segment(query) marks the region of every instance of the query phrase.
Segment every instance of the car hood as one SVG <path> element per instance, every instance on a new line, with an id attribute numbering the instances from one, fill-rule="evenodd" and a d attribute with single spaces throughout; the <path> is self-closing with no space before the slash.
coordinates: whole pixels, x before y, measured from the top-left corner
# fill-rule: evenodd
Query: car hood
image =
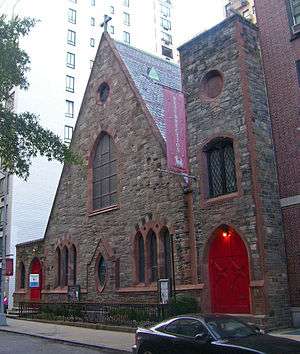
<path id="1" fill-rule="evenodd" d="M 243 338 L 233 339 L 229 339 L 226 344 L 231 344 L 235 346 L 240 346 L 246 348 L 256 350 L 268 354 L 288 354 L 286 353 L 300 354 L 300 342 L 292 340 L 285 338 L 280 338 L 275 336 L 267 335 L 254 335 L 256 336 L 251 336 Z"/>

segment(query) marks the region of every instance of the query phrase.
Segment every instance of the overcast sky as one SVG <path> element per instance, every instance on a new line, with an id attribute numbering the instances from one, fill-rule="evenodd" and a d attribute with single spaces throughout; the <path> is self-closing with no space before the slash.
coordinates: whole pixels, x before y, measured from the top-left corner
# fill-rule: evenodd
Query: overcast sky
<path id="1" fill-rule="evenodd" d="M 182 44 L 190 39 L 196 35 L 208 29 L 219 22 L 224 18 L 224 8 L 225 0 L 174 0 L 173 3 L 175 8 L 174 21 L 176 25 L 174 29 L 174 33 L 175 39 L 178 45 Z"/>

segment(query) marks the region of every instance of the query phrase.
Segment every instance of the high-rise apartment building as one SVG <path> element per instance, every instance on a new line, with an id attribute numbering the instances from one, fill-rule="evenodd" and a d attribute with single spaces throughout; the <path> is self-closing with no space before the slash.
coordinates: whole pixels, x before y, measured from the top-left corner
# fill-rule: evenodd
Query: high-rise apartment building
<path id="1" fill-rule="evenodd" d="M 63 138 L 66 143 L 70 142 L 84 92 L 103 29 L 100 25 L 104 19 L 104 14 L 112 18 L 107 25 L 107 30 L 114 39 L 170 60 L 174 58 L 172 11 L 172 0 L 53 0 L 48 2 L 32 0 L 16 0 L 0 2 L 0 12 L 10 17 L 15 15 L 33 17 L 40 20 L 27 38 L 22 39 L 21 44 L 31 58 L 31 70 L 28 75 L 30 86 L 27 91 L 15 91 L 14 108 L 17 113 L 27 111 L 39 114 L 41 124 Z M 9 185 L 8 226 L 8 253 L 15 254 L 15 244 L 43 237 L 62 167 L 58 162 L 49 162 L 43 158 L 38 158 L 33 161 L 28 182 L 11 176 Z M 11 278 L 10 285 L 12 295 L 15 281 Z"/>
<path id="2" fill-rule="evenodd" d="M 242 16 L 256 24 L 256 15 L 255 11 L 254 0 L 226 0 L 225 3 L 225 13 L 226 17 L 232 16 L 233 12 L 237 12 L 241 14 Z"/>

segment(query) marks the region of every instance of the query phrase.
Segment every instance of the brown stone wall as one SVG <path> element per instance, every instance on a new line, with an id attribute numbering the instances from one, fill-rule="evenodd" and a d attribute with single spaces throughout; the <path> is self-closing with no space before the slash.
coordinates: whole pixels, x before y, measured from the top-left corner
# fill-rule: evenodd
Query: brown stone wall
<path id="1" fill-rule="evenodd" d="M 185 227 L 185 206 L 180 177 L 161 173 L 157 169 L 167 169 L 164 143 L 157 136 L 145 111 L 140 104 L 130 83 L 124 73 L 122 66 L 116 57 L 108 41 L 104 38 L 101 44 L 101 52 L 94 66 L 91 80 L 88 85 L 73 137 L 71 147 L 85 156 L 88 161 L 98 136 L 103 131 L 110 134 L 116 146 L 118 162 L 118 207 L 90 214 L 89 195 L 88 168 L 77 166 L 65 166 L 56 196 L 45 238 L 45 253 L 47 274 L 46 286 L 49 290 L 47 296 L 48 301 L 56 301 L 66 297 L 66 289 L 55 288 L 55 248 L 63 242 L 77 245 L 77 283 L 81 285 L 84 301 L 96 302 L 103 301 L 136 301 L 135 291 L 139 294 L 139 301 L 156 298 L 155 285 L 148 284 L 134 288 L 134 256 L 133 241 L 137 230 L 144 232 L 151 224 L 158 236 L 159 230 L 166 225 L 174 238 L 176 254 L 176 275 L 178 283 L 190 283 L 190 263 L 181 263 L 180 259 L 186 259 L 189 252 L 186 241 L 187 231 Z M 96 266 L 99 253 L 104 256 L 107 266 L 107 277 L 105 286 L 101 290 L 97 285 L 97 273 Z M 106 104 L 98 104 L 96 89 L 104 80 L 110 84 L 110 96 Z"/>
<path id="2" fill-rule="evenodd" d="M 184 45 L 180 50 L 184 90 L 186 94 L 188 119 L 189 151 L 191 174 L 197 176 L 197 181 L 192 186 L 193 190 L 199 271 L 199 282 L 204 283 L 202 304 L 205 309 L 210 310 L 209 295 L 208 257 L 210 241 L 214 230 L 223 224 L 230 226 L 243 238 L 249 254 L 251 299 L 252 314 L 265 315 L 270 325 L 284 325 L 289 322 L 288 297 L 286 282 L 286 269 L 274 156 L 272 144 L 270 119 L 268 114 L 267 101 L 256 28 L 236 15 Z M 215 137 L 228 137 L 233 139 L 236 163 L 237 183 L 237 192 L 211 199 L 207 197 L 208 181 L 206 159 L 203 149 L 207 143 Z M 224 85 L 222 93 L 213 99 L 206 97 L 202 92 L 202 80 L 210 70 L 218 70 L 223 77 Z"/>

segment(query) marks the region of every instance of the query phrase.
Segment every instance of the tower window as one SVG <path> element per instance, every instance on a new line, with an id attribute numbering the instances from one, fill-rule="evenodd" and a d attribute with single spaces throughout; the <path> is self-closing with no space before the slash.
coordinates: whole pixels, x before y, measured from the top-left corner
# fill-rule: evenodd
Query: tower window
<path id="1" fill-rule="evenodd" d="M 211 198 L 226 194 L 232 193 L 237 191 L 237 187 L 235 165 L 235 159 L 233 145 L 232 141 L 229 138 L 224 140 L 219 140 L 210 145 L 206 152 L 207 156 L 208 173 L 209 181 L 209 195 Z"/>

